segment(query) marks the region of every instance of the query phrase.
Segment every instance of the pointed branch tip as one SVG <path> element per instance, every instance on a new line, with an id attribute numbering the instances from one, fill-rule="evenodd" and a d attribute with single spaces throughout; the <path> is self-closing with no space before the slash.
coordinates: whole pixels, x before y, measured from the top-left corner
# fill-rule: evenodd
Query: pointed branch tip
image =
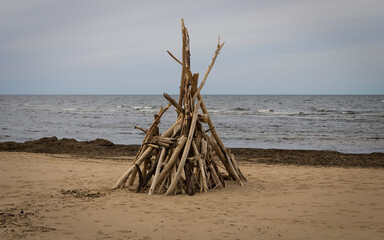
<path id="1" fill-rule="evenodd" d="M 180 64 L 182 65 L 182 62 L 177 59 L 171 52 L 167 50 L 167 53 L 176 61 Z"/>

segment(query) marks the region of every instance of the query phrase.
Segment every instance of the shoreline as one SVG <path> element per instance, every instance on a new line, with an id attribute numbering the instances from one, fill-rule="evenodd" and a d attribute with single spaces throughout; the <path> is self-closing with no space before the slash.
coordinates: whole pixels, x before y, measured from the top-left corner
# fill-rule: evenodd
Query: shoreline
<path id="1" fill-rule="evenodd" d="M 237 160 L 243 162 L 248 162 L 275 165 L 287 165 L 306 166 L 329 167 L 362 168 L 384 168 L 384 153 L 354 154 L 340 153 L 336 151 L 318 150 L 300 150 L 278 149 L 239 148 L 230 148 L 235 155 Z M 139 148 L 139 145 L 129 145 L 115 144 L 108 140 L 102 139 L 98 139 L 90 141 L 78 141 L 75 139 L 70 139 L 64 138 L 59 140 L 57 137 L 45 137 L 37 140 L 27 141 L 23 143 L 13 142 L 0 142 L 0 152 L 24 152 L 35 153 L 58 154 L 65 154 L 90 158 L 96 158 L 100 159 L 104 158 L 129 157 L 135 156 Z"/>

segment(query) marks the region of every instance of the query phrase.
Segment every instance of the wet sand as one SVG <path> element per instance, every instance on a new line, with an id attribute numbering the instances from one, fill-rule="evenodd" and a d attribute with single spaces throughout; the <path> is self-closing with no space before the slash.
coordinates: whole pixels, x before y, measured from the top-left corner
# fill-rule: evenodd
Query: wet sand
<path id="1" fill-rule="evenodd" d="M 108 156 L 95 158 L 88 155 L 73 155 L 9 152 L 0 152 L 0 238 L 7 239 L 173 239 L 384 239 L 384 168 L 364 168 L 318 167 L 258 163 L 258 155 L 238 163 L 249 180 L 243 188 L 232 182 L 228 182 L 227 188 L 193 196 L 181 195 L 170 197 L 132 193 L 126 189 L 111 190 L 114 183 L 131 164 L 132 156 Z"/>

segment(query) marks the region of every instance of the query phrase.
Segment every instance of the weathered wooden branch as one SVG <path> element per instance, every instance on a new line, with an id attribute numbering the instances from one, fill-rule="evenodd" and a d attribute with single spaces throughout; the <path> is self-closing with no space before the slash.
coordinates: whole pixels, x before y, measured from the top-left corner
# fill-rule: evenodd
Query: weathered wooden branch
<path id="1" fill-rule="evenodd" d="M 200 100 L 196 105 L 193 115 L 192 121 L 188 137 L 180 163 L 175 177 L 172 181 L 166 193 L 166 195 L 170 195 L 173 190 L 174 190 L 182 172 L 187 157 L 189 153 L 189 151 L 192 141 L 196 124 L 197 117 L 200 103 Z"/>
<path id="2" fill-rule="evenodd" d="M 175 163 L 179 157 L 179 155 L 181 151 L 184 147 L 187 140 L 187 137 L 183 136 L 181 136 L 179 140 L 179 142 L 167 164 L 165 166 L 163 170 L 160 174 L 159 179 L 158 181 L 162 181 L 175 164 Z"/>
<path id="3" fill-rule="evenodd" d="M 185 112 L 183 108 L 170 96 L 166 93 L 164 93 L 163 96 L 177 109 L 180 113 L 185 114 Z"/>
<path id="4" fill-rule="evenodd" d="M 138 192 L 146 192 L 150 195 L 157 193 L 168 195 L 183 194 L 193 195 L 198 192 L 203 193 L 211 189 L 219 189 L 227 186 L 225 180 L 232 179 L 243 185 L 243 181 L 247 181 L 241 171 L 233 154 L 224 145 L 215 129 L 200 92 L 205 84 L 208 76 L 224 44 L 219 39 L 215 53 L 209 66 L 200 84 L 198 73 L 192 74 L 191 68 L 190 47 L 188 31 L 181 18 L 182 46 L 182 57 L 181 61 L 168 51 L 169 55 L 182 66 L 180 85 L 180 94 L 178 102 L 167 94 L 163 94 L 169 103 L 164 109 L 160 108 L 148 130 L 134 126 L 146 134 L 132 165 L 114 185 L 114 189 L 123 187 L 128 180 L 128 186 L 137 185 L 128 189 Z M 170 106 L 174 106 L 177 116 L 175 123 L 160 135 L 160 119 Z M 204 129 L 204 124 L 208 124 L 208 130 Z M 212 136 L 208 137 L 207 132 L 211 132 Z M 198 114 L 201 108 L 202 114 Z"/>
<path id="5" fill-rule="evenodd" d="M 182 65 L 182 62 L 177 59 L 171 52 L 167 50 L 167 53 L 177 62 L 181 65 Z"/>
<path id="6" fill-rule="evenodd" d="M 145 151 L 140 157 L 140 158 L 135 161 L 134 165 L 131 166 L 123 175 L 114 186 L 113 189 L 119 188 L 123 186 L 127 180 L 129 176 L 132 172 L 135 167 L 136 169 L 135 164 L 140 165 L 148 155 L 152 152 L 153 148 L 152 147 L 148 147 Z"/>
<path id="7" fill-rule="evenodd" d="M 161 167 L 163 161 L 165 157 L 166 151 L 166 150 L 164 147 L 161 152 L 161 156 L 160 157 L 156 168 L 155 175 L 153 180 L 149 191 L 149 195 L 151 195 L 153 194 L 158 180 Z"/>
<path id="8" fill-rule="evenodd" d="M 145 133 L 146 133 L 149 131 L 147 130 L 137 126 L 134 126 L 134 128 L 140 130 Z"/>
<path id="9" fill-rule="evenodd" d="M 220 44 L 220 36 L 219 38 L 216 51 L 215 52 L 214 57 L 212 59 L 211 63 L 208 68 L 199 87 L 196 92 L 195 92 L 193 96 L 193 100 L 196 99 L 196 98 L 205 84 L 205 83 L 210 72 L 222 47 L 224 46 L 224 43 Z"/>
<path id="10" fill-rule="evenodd" d="M 186 59 L 186 47 L 187 43 L 186 42 L 187 40 L 186 35 L 186 31 L 187 31 L 185 27 L 183 17 L 181 20 L 182 42 L 182 70 L 181 75 L 180 92 L 179 101 L 179 105 L 182 105 L 183 97 L 184 95 L 185 79 Z"/>
<path id="11" fill-rule="evenodd" d="M 208 188 L 206 178 L 206 172 L 204 164 L 206 156 L 206 148 L 207 146 L 205 140 L 203 140 L 202 143 L 202 152 L 200 156 L 200 154 L 197 147 L 195 142 L 193 140 L 192 144 L 195 154 L 198 158 L 198 162 L 200 170 L 200 173 L 202 181 L 202 191 L 205 192 L 209 189 Z"/>
<path id="12" fill-rule="evenodd" d="M 193 196 L 195 194 L 194 185 L 194 180 L 192 168 L 191 164 L 189 160 L 187 160 L 184 166 L 184 169 L 186 177 L 186 191 L 189 196 Z"/>

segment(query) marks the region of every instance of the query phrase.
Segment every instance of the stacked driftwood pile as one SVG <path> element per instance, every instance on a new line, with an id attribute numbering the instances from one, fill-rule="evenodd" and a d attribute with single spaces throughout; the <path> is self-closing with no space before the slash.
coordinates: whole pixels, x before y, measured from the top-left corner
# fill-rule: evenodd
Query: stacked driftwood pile
<path id="1" fill-rule="evenodd" d="M 190 49 L 188 32 L 182 19 L 182 62 L 168 52 L 182 67 L 180 90 L 180 96 L 178 102 L 164 92 L 164 96 L 169 102 L 168 106 L 159 110 L 152 124 L 148 130 L 136 127 L 147 133 L 145 137 L 133 164 L 116 183 L 114 188 L 122 188 L 127 184 L 131 189 L 140 192 L 156 193 L 168 195 L 174 195 L 180 193 L 185 193 L 192 195 L 196 192 L 205 192 L 209 189 L 222 188 L 226 186 L 225 181 L 231 179 L 242 185 L 246 179 L 240 170 L 233 154 L 223 144 L 214 127 L 200 92 L 206 81 L 208 75 L 224 43 L 220 43 L 220 38 L 212 61 L 202 81 L 198 87 L 198 73 L 192 74 L 190 67 Z M 172 105 L 175 109 L 178 116 L 174 124 L 160 135 L 159 126 L 161 117 Z"/>

